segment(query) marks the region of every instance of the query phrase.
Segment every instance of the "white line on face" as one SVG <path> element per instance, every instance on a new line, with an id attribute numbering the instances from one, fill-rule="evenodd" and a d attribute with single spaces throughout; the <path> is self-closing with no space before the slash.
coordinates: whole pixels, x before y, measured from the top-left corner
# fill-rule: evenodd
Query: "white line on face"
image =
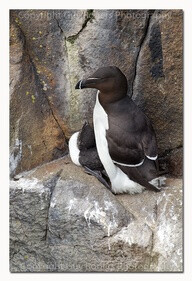
<path id="1" fill-rule="evenodd" d="M 92 80 L 95 79 L 93 80 L 101 79 L 99 78 L 89 78 L 86 80 Z"/>

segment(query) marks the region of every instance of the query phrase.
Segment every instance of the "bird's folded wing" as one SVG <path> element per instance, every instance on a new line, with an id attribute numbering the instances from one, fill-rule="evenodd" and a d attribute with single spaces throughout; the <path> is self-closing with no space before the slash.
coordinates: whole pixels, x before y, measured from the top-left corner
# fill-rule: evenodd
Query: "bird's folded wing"
<path id="1" fill-rule="evenodd" d="M 147 129 L 144 134 L 143 132 L 142 138 L 142 142 L 143 148 L 145 155 L 148 159 L 155 160 L 156 160 L 158 155 L 157 154 L 157 148 L 156 137 L 153 129 L 150 123 L 148 123 L 147 128 Z"/>
<path id="2" fill-rule="evenodd" d="M 118 164 L 122 164 L 130 166 L 138 166 L 142 164 L 146 156 L 147 157 L 152 160 L 155 160 L 157 157 L 157 148 L 155 134 L 150 122 L 144 114 L 142 122 L 138 123 L 137 120 L 132 120 L 131 124 L 130 126 L 130 122 L 119 122 L 120 119 L 113 119 L 109 120 L 109 130 L 106 131 L 106 135 L 108 142 L 109 153 L 113 161 Z"/>

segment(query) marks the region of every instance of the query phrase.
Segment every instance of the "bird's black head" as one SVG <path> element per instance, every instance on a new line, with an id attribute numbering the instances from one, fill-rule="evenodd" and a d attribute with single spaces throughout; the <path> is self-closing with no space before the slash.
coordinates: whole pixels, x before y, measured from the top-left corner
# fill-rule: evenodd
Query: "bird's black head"
<path id="1" fill-rule="evenodd" d="M 93 88 L 98 89 L 101 93 L 105 95 L 115 93 L 113 94 L 121 93 L 124 95 L 128 94 L 127 93 L 127 80 L 125 76 L 118 67 L 113 66 L 109 66 L 107 67 L 103 67 L 98 69 L 94 74 L 90 76 L 86 79 L 80 80 L 77 84 L 75 88 L 76 89 Z"/>

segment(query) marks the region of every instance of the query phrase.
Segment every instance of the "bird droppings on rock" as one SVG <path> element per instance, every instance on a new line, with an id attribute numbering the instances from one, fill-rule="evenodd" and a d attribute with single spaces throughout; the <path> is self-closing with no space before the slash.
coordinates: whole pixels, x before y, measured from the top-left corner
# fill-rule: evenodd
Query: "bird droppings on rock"
<path id="1" fill-rule="evenodd" d="M 11 272 L 133 272 L 182 272 L 182 181 L 178 179 L 167 179 L 167 185 L 162 192 L 158 193 L 149 190 L 137 195 L 114 195 L 109 191 L 95 178 L 85 173 L 81 167 L 77 167 L 71 163 L 68 156 L 38 167 L 19 176 L 17 181 L 11 181 L 10 188 L 10 247 L 11 251 L 10 260 L 10 266 Z"/>

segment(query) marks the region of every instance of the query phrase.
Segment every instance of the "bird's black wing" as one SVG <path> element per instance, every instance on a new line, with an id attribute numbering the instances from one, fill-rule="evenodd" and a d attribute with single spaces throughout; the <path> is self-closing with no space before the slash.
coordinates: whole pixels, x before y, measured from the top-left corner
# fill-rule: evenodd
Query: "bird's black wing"
<path id="1" fill-rule="evenodd" d="M 106 108 L 108 114 L 109 128 L 106 132 L 106 136 L 108 141 L 108 146 L 110 155 L 113 161 L 127 165 L 136 165 L 145 160 L 145 156 L 152 159 L 157 155 L 157 148 L 155 134 L 152 126 L 149 120 L 139 108 L 135 104 L 132 100 L 127 97 L 113 104 Z"/>

